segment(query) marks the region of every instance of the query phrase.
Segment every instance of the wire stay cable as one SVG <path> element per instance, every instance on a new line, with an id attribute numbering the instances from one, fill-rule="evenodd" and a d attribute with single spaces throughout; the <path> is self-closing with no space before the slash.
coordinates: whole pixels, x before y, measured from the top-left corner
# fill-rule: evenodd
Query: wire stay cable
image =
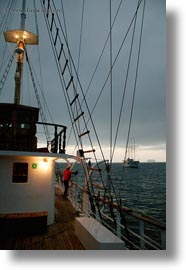
<path id="1" fill-rule="evenodd" d="M 137 61 L 135 77 L 134 87 L 132 101 L 132 105 L 130 115 L 129 125 L 128 130 L 127 138 L 125 151 L 124 160 L 126 159 L 128 146 L 129 142 L 129 138 L 130 134 L 131 126 L 133 115 L 134 105 L 136 92 L 137 82 L 139 66 L 141 49 L 142 38 L 143 30 L 144 20 L 145 10 L 146 0 L 144 0 L 143 10 L 142 13 L 142 17 L 140 33 L 140 37 L 138 49 Z M 124 164 L 123 162 L 121 177 L 120 187 L 119 190 L 121 190 L 121 186 L 124 175 Z"/>

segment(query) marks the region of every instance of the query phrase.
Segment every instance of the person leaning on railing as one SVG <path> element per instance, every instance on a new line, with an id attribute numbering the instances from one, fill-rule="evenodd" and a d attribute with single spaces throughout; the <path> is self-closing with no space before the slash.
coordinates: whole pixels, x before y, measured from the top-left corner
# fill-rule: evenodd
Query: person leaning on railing
<path id="1" fill-rule="evenodd" d="M 70 170 L 70 166 L 67 166 L 63 173 L 64 187 L 65 187 L 64 196 L 66 197 L 68 194 L 69 182 L 71 178 L 71 176 L 72 174 L 77 175 L 78 173 L 78 171 L 73 172 Z"/>

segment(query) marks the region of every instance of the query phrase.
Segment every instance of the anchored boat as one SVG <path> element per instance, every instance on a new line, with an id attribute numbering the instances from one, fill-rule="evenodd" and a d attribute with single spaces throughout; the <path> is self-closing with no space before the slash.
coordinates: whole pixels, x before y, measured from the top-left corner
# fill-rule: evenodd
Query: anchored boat
<path id="1" fill-rule="evenodd" d="M 131 145 L 129 150 L 130 150 L 129 154 L 130 158 L 129 156 L 128 158 L 124 160 L 124 166 L 128 168 L 138 168 L 139 166 L 139 162 L 140 161 L 136 160 L 135 155 L 135 138 L 131 137 Z M 126 156 L 127 154 L 127 150 L 125 155 Z"/>
<path id="2" fill-rule="evenodd" d="M 127 160 L 124 160 L 124 163 L 125 167 L 130 168 L 138 168 L 139 166 L 139 161 L 137 161 L 133 159 L 128 158 Z"/>
<path id="3" fill-rule="evenodd" d="M 85 93 L 79 75 L 79 63 L 77 67 L 72 56 L 68 41 L 68 36 L 66 31 L 65 16 L 61 17 L 58 12 L 59 8 L 55 1 L 41 0 L 39 10 L 34 6 L 37 34 L 33 33 L 26 28 L 26 1 L 23 0 L 21 10 L 21 23 L 19 29 L 3 29 L 8 27 L 4 22 L 9 20 L 13 13 L 6 12 L 1 25 L 4 32 L 4 39 L 7 44 L 13 44 L 14 50 L 10 50 L 9 61 L 1 67 L 3 71 L 0 83 L 0 93 L 2 94 L 10 69 L 16 58 L 14 102 L 0 103 L 0 166 L 1 178 L 0 201 L 0 224 L 2 233 L 42 233 L 46 231 L 48 226 L 54 223 L 55 218 L 54 211 L 54 193 L 55 165 L 57 160 L 66 162 L 72 171 L 78 166 L 82 167 L 81 183 L 72 180 L 68 199 L 79 214 L 75 221 L 75 232 L 85 249 L 165 249 L 165 225 L 158 220 L 138 211 L 128 208 L 119 197 L 112 180 L 112 164 L 118 135 L 127 83 L 125 84 L 118 121 L 116 127 L 116 136 L 113 140 L 113 119 L 111 120 L 110 151 L 109 159 L 106 158 L 93 117 L 93 113 L 106 84 L 108 79 L 111 78 L 111 118 L 112 119 L 113 103 L 112 99 L 113 95 L 112 86 L 113 69 L 129 32 L 132 34 L 126 77 L 127 81 L 130 64 L 136 25 L 139 24 L 138 55 L 137 59 L 135 83 L 133 94 L 128 133 L 129 138 L 137 80 L 138 64 L 139 58 L 145 6 L 145 0 L 138 1 L 132 13 L 131 19 L 118 51 L 116 58 L 112 59 L 112 33 L 115 20 L 122 4 L 122 0 L 117 7 L 114 20 L 110 20 L 110 28 L 105 44 L 110 40 L 110 67 L 105 81 L 94 105 L 90 110 L 87 94 L 90 84 Z M 30 46 L 38 46 L 40 40 L 38 30 L 37 10 L 42 11 L 56 67 L 61 85 L 60 91 L 62 92 L 71 124 L 71 131 L 75 134 L 72 138 L 75 154 L 67 154 L 67 126 L 62 123 L 58 124 L 52 122 L 48 122 L 42 105 L 41 96 L 44 94 L 39 92 L 37 78 L 31 59 L 32 55 L 29 51 Z M 29 73 L 37 103 L 37 106 L 29 106 L 22 103 L 23 65 L 26 65 Z M 150 224 L 156 231 L 158 235 L 155 239 L 145 235 L 145 224 Z M 129 218 L 139 224 L 139 232 L 133 231 L 128 222 Z M 15 1 L 9 1 L 4 10 L 15 9 Z M 45 134 L 46 139 L 44 143 L 40 142 L 40 134 Z M 81 32 L 82 30 L 84 6 L 83 2 Z M 62 184 L 59 180 L 57 186 L 62 190 Z M 61 1 L 61 10 L 64 12 L 63 1 Z M 62 115 L 61 119 L 65 120 L 66 116 Z M 95 68 L 91 81 L 92 81 L 96 70 Z M 62 174 L 56 174 L 59 179 Z M 110 15 L 112 10 L 110 3 Z"/>

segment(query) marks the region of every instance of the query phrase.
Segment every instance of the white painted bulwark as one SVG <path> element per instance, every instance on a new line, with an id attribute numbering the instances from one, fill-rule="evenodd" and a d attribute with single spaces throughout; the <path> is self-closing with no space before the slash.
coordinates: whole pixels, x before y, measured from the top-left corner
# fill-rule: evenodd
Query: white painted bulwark
<path id="1" fill-rule="evenodd" d="M 81 218 L 76 218 L 75 223 L 75 233 L 85 248 L 85 249 L 90 250 L 121 250 L 125 249 L 125 243 L 119 238 L 110 231 L 104 227 L 101 223 L 92 218 L 86 217 L 79 217 Z"/>
<path id="2" fill-rule="evenodd" d="M 45 154 L 29 152 L 25 152 L 7 151 L 0 151 L 0 214 L 17 213 L 24 213 L 35 212 L 48 211 L 48 219 L 47 221 L 48 225 L 54 223 L 54 165 L 55 157 Z M 28 163 L 28 177 L 26 183 L 12 183 L 13 169 L 13 163 Z"/>

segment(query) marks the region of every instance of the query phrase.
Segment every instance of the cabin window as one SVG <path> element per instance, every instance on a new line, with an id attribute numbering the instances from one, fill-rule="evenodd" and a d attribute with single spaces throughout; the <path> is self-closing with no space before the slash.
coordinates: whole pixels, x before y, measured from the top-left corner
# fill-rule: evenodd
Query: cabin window
<path id="1" fill-rule="evenodd" d="M 30 129 L 31 127 L 29 122 L 31 121 L 31 116 L 30 112 L 19 111 L 18 113 L 17 111 L 17 119 L 19 119 L 18 126 L 23 129 Z"/>
<path id="2" fill-rule="evenodd" d="M 12 182 L 15 183 L 26 183 L 28 180 L 28 163 L 14 163 L 13 166 L 13 171 Z"/>

